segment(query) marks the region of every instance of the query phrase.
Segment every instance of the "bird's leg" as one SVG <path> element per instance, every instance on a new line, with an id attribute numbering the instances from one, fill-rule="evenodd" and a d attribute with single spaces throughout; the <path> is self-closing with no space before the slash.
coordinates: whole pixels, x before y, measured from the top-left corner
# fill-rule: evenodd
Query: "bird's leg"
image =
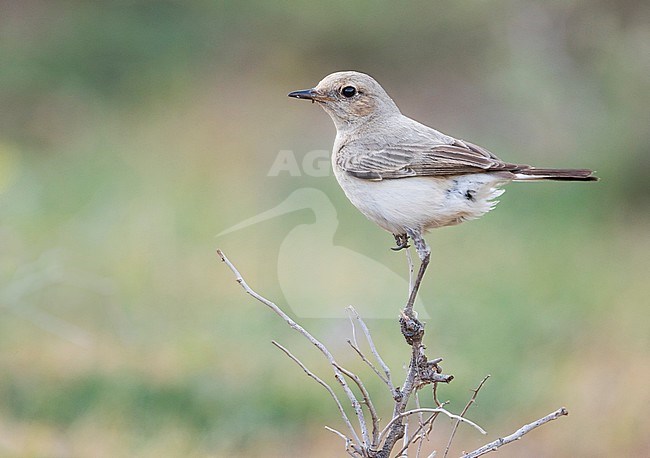
<path id="1" fill-rule="evenodd" d="M 444 375 L 439 364 L 443 358 L 428 359 L 425 353 L 425 347 L 422 343 L 424 335 L 424 324 L 419 321 L 413 309 L 418 290 L 430 260 L 430 249 L 419 230 L 408 232 L 408 236 L 412 239 L 421 262 L 419 270 L 410 292 L 407 304 L 399 321 L 402 334 L 407 342 L 412 348 L 412 354 L 409 366 L 409 374 L 414 373 L 415 387 L 421 387 L 428 384 L 434 383 L 434 400 L 435 398 L 435 384 L 440 382 L 448 383 L 453 379 L 453 375 Z"/>
<path id="2" fill-rule="evenodd" d="M 420 285 L 430 260 L 430 248 L 419 231 L 413 231 L 408 233 L 414 243 L 416 250 L 421 261 L 420 267 L 409 296 L 408 301 L 404 310 L 405 315 L 410 318 L 414 318 L 413 307 Z"/>
<path id="3" fill-rule="evenodd" d="M 409 248 L 408 241 L 409 236 L 406 234 L 393 234 L 396 242 L 397 247 L 394 247 L 390 248 L 394 251 L 400 251 L 400 250 Z"/>

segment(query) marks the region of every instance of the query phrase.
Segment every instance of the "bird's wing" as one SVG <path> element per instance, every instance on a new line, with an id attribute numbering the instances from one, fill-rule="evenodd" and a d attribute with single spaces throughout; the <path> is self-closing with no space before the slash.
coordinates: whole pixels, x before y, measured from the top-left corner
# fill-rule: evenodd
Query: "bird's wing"
<path id="1" fill-rule="evenodd" d="M 385 146 L 378 148 L 369 148 L 358 145 L 345 145 L 340 149 L 336 159 L 338 166 L 348 173 L 358 178 L 373 180 L 392 179 L 420 176 L 445 176 L 470 173 L 479 173 L 489 171 L 516 171 L 528 166 L 506 163 L 484 148 L 461 140 L 452 139 L 449 144 L 400 144 Z"/>

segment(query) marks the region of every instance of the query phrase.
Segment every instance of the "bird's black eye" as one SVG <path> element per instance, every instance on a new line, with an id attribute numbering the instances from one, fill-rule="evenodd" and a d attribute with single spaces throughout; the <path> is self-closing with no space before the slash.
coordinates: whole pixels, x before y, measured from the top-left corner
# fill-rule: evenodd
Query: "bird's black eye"
<path id="1" fill-rule="evenodd" d="M 357 92 L 356 88 L 352 86 L 346 86 L 341 89 L 341 93 L 344 97 L 349 98 L 354 96 Z"/>

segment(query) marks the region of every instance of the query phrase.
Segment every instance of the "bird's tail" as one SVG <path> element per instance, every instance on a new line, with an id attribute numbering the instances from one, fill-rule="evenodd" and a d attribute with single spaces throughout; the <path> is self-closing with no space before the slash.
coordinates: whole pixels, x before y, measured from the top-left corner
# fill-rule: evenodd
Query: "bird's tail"
<path id="1" fill-rule="evenodd" d="M 594 171 L 587 169 L 551 169 L 530 167 L 526 167 L 519 170 L 513 171 L 515 175 L 514 181 L 532 181 L 545 180 L 568 181 L 598 181 L 599 178 L 593 175 Z"/>

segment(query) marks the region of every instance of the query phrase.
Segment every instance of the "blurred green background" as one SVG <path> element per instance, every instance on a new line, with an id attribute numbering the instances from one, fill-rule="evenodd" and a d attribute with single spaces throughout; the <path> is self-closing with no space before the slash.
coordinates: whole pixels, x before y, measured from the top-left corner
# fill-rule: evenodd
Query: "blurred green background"
<path id="1" fill-rule="evenodd" d="M 327 380 L 333 380 L 320 355 L 267 309 L 244 294 L 215 254 L 217 246 L 226 252 L 256 290 L 283 305 L 277 274 L 278 248 L 291 228 L 316 221 L 306 209 L 215 239 L 217 233 L 282 201 L 294 190 L 309 186 L 323 191 L 336 207 L 339 223 L 333 243 L 371 257 L 406 279 L 404 257 L 388 250 L 393 238 L 364 219 L 346 200 L 332 176 L 267 176 L 280 150 L 291 150 L 299 162 L 309 151 L 330 149 L 335 130 L 320 108 L 285 97 L 288 91 L 310 87 L 331 71 L 354 69 L 375 75 L 406 114 L 450 134 L 481 144 L 507 160 L 546 166 L 595 168 L 602 179 L 599 183 L 512 184 L 496 210 L 480 220 L 430 234 L 433 261 L 421 292 L 429 313 L 427 340 L 429 356 L 445 356 L 444 369 L 457 378 L 438 392 L 458 412 L 484 374 L 493 374 L 469 415 L 489 431 L 488 439 L 462 426 L 452 455 L 477 447 L 565 404 L 570 415 L 501 450 L 501 456 L 649 456 L 650 358 L 650 205 L 650 3 L 635 0 L 378 2 L 68 1 L 0 1 L 0 455 L 12 457 L 343 456 L 341 441 L 322 426 L 343 427 L 329 395 L 269 343 L 276 338 Z M 386 418 L 391 399 L 346 347 L 350 323 L 341 319 L 302 319 L 302 323 L 326 343 L 349 368 L 360 368 Z M 398 384 L 408 355 L 394 320 L 367 320 Z M 344 267 L 306 257 L 298 268 L 310 277 Z M 451 424 L 440 420 L 426 449 L 444 448 Z M 326 290 L 338 287 L 324 283 L 312 296 L 317 306 Z M 364 277 L 339 288 L 364 288 Z"/>

